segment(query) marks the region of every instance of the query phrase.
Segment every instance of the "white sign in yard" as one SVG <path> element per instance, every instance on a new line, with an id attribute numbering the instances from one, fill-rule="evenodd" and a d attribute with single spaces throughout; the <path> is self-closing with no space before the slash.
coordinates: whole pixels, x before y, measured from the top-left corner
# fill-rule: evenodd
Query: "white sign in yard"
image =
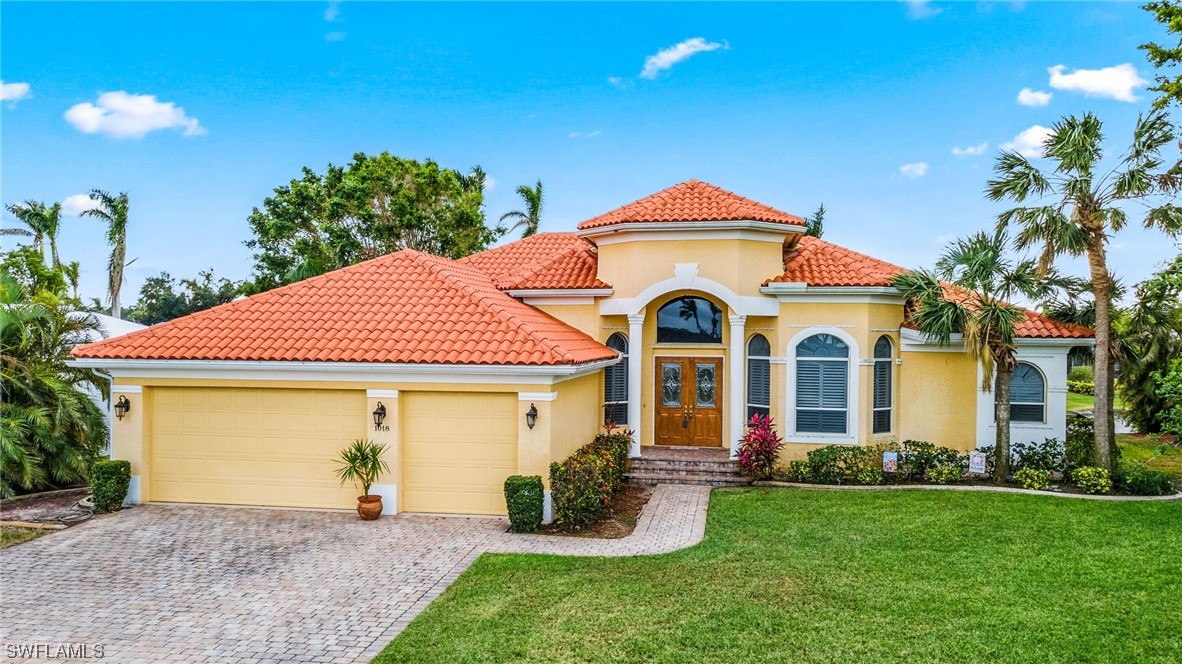
<path id="1" fill-rule="evenodd" d="M 986 472 L 986 455 L 982 452 L 971 452 L 969 455 L 969 472 L 983 474 Z"/>

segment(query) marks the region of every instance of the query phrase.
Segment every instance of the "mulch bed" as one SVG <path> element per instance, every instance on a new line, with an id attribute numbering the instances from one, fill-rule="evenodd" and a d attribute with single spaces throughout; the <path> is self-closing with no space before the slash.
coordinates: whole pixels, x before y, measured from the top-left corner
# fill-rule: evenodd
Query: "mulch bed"
<path id="1" fill-rule="evenodd" d="M 35 524 L 54 524 L 71 525 L 87 520 L 94 514 L 93 510 L 76 507 L 76 503 L 90 493 L 89 488 L 79 488 L 45 492 L 17 497 L 5 500 L 0 505 L 0 522 L 25 522 Z"/>
<path id="2" fill-rule="evenodd" d="M 625 484 L 608 505 L 603 518 L 598 522 L 580 530 L 567 530 L 555 524 L 542 525 L 539 534 L 610 539 L 622 538 L 632 533 L 641 512 L 651 497 L 652 487 L 629 484 Z"/>

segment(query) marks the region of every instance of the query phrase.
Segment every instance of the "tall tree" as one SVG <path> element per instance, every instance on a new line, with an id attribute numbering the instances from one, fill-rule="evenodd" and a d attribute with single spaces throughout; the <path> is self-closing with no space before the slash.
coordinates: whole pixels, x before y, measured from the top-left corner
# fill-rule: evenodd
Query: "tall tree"
<path id="1" fill-rule="evenodd" d="M 212 269 L 198 273 L 198 278 L 176 280 L 167 272 L 147 279 L 141 289 L 139 300 L 126 310 L 126 318 L 142 324 L 153 325 L 232 301 L 240 293 L 240 285 L 225 278 L 215 279 Z"/>
<path id="2" fill-rule="evenodd" d="M 1175 235 L 1182 230 L 1182 210 L 1172 202 L 1182 183 L 1182 162 L 1168 163 L 1163 150 L 1175 140 L 1174 129 L 1159 110 L 1139 118 L 1133 132 L 1132 145 L 1105 174 L 1102 122 L 1090 113 L 1081 117 L 1071 116 L 1056 123 L 1042 145 L 1045 157 L 1053 163 L 1053 170 L 1044 173 L 1023 155 L 1005 150 L 997 160 L 994 179 L 987 183 L 988 198 L 1033 204 L 1008 210 L 999 215 L 998 229 L 1017 226 L 1016 245 L 1019 249 L 1041 247 L 1040 270 L 1047 271 L 1061 255 L 1087 255 L 1091 287 L 1094 296 L 1096 325 L 1095 400 L 1096 463 L 1113 473 L 1115 469 L 1116 450 L 1114 418 L 1114 347 L 1112 343 L 1112 277 L 1108 268 L 1106 251 L 1109 238 L 1125 226 L 1129 216 L 1122 205 L 1135 201 L 1146 208 L 1143 226 Z"/>
<path id="3" fill-rule="evenodd" d="M 248 218 L 254 236 L 245 244 L 256 252 L 253 280 L 245 286 L 249 292 L 257 292 L 407 248 L 454 258 L 484 250 L 504 232 L 503 228 L 486 227 L 483 205 L 484 173 L 476 167 L 467 175 L 442 167 L 430 160 L 422 162 L 395 157 L 387 153 L 372 156 L 357 152 L 350 164 L 341 167 L 330 164 L 323 175 L 305 167 L 302 176 L 277 189 Z"/>
<path id="4" fill-rule="evenodd" d="M 1159 70 L 1159 74 L 1155 77 L 1156 85 L 1149 89 L 1160 94 L 1155 101 L 1155 108 L 1163 108 L 1172 103 L 1182 104 L 1182 73 L 1176 70 L 1182 63 L 1182 3 L 1177 0 L 1158 0 L 1146 4 L 1142 7 L 1153 14 L 1156 21 L 1165 25 L 1170 37 L 1178 37 L 1178 43 L 1174 45 L 1151 42 L 1141 45 L 1140 49 L 1146 51 L 1147 58 L 1151 64 Z"/>
<path id="5" fill-rule="evenodd" d="M 1182 255 L 1178 255 L 1152 276 L 1139 284 L 1135 290 L 1136 302 L 1115 322 L 1114 329 L 1119 340 L 1120 362 L 1116 378 L 1125 404 L 1125 419 L 1139 431 L 1149 433 L 1160 432 L 1170 405 L 1159 391 L 1159 386 L 1152 376 L 1155 371 L 1163 371 L 1173 363 L 1182 359 Z"/>
<path id="6" fill-rule="evenodd" d="M 61 265 L 58 253 L 57 238 L 61 222 L 61 203 L 50 205 L 37 201 L 27 200 L 22 203 L 8 205 L 7 210 L 28 227 L 28 232 L 21 229 L 5 229 L 4 235 L 24 235 L 33 237 L 33 246 L 39 251 L 43 251 L 43 247 L 47 242 L 50 251 L 53 268 L 58 269 Z"/>
<path id="7" fill-rule="evenodd" d="M 127 265 L 126 256 L 126 247 L 129 200 L 126 192 L 115 195 L 100 189 L 93 189 L 90 193 L 90 198 L 99 203 L 99 207 L 84 211 L 83 215 L 101 219 L 108 224 L 108 242 L 111 247 L 111 252 L 108 262 L 108 298 L 111 316 L 121 318 L 120 294 L 124 279 L 124 270 Z"/>
<path id="8" fill-rule="evenodd" d="M 825 207 L 822 203 L 816 211 L 811 216 L 806 219 L 806 228 L 805 235 L 810 237 L 821 238 L 824 230 L 824 218 L 826 211 Z"/>
<path id="9" fill-rule="evenodd" d="M 996 425 L 994 456 L 995 481 L 1004 481 L 1009 473 L 1010 449 L 1010 383 L 1016 364 L 1016 326 L 1025 317 L 1024 310 L 1008 302 L 1017 297 L 1044 299 L 1063 281 L 1053 274 L 1039 275 L 1036 262 L 1032 260 L 1016 261 L 1006 256 L 1007 237 L 1002 233 L 990 235 L 980 232 L 949 245 L 937 263 L 934 271 L 923 270 L 901 273 L 891 280 L 909 302 L 909 319 L 938 344 L 948 345 L 953 334 L 961 334 L 966 349 L 980 364 L 983 390 L 992 391 L 995 397 Z"/>
<path id="10" fill-rule="evenodd" d="M 524 203 L 524 209 L 507 212 L 500 217 L 501 223 L 510 220 L 516 221 L 509 231 L 514 231 L 522 227 L 522 238 L 534 235 L 538 232 L 540 221 L 540 216 L 543 204 L 543 185 L 539 179 L 533 188 L 523 184 L 517 187 L 516 192 L 522 199 Z"/>

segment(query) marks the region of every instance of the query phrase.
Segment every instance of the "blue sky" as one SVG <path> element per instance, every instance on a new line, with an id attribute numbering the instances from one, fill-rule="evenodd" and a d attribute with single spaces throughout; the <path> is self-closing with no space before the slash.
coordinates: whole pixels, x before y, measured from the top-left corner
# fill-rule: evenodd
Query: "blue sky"
<path id="1" fill-rule="evenodd" d="M 1137 45 L 1163 36 L 1159 26 L 1133 3 L 1049 3 L 615 4 L 141 3 L 5 3 L 0 10 L 0 69 L 5 99 L 0 110 L 0 192 L 4 202 L 66 199 L 95 187 L 130 192 L 129 277 L 123 301 L 132 302 L 144 278 L 164 270 L 185 277 L 207 267 L 236 280 L 250 274 L 247 216 L 272 190 L 308 167 L 347 162 L 357 150 L 428 159 L 462 170 L 479 163 L 495 181 L 485 200 L 490 219 L 518 206 L 513 187 L 542 179 L 547 195 L 542 231 L 571 230 L 580 221 L 692 177 L 802 216 L 824 202 L 828 212 L 826 239 L 907 266 L 929 265 L 950 238 L 989 226 L 1003 205 L 987 202 L 982 193 L 999 147 L 1068 113 L 1097 112 L 1118 149 L 1149 102 L 1142 81 L 1153 75 Z M 83 296 L 102 296 L 106 255 L 102 227 L 94 220 L 70 217 L 61 235 L 62 256 L 83 264 Z M 1114 240 L 1110 260 L 1121 277 L 1138 281 L 1178 249 L 1158 235 L 1131 228 Z"/>

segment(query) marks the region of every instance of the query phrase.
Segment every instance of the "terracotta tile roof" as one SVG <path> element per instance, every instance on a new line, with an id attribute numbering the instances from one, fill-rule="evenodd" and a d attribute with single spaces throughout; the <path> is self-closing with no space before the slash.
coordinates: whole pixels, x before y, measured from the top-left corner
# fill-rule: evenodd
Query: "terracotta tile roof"
<path id="1" fill-rule="evenodd" d="M 593 245 L 575 234 L 576 233 L 542 233 L 460 259 L 460 261 L 489 275 L 501 290 L 536 289 L 580 289 L 611 288 L 597 277 L 597 254 Z"/>
<path id="2" fill-rule="evenodd" d="M 803 219 L 756 202 L 710 184 L 696 180 L 689 180 L 656 193 L 581 223 L 577 228 L 582 230 L 624 223 L 658 222 L 733 221 L 751 220 L 801 226 L 805 224 Z"/>
<path id="3" fill-rule="evenodd" d="M 889 286 L 891 277 L 906 270 L 898 266 L 813 237 L 802 237 L 794 249 L 784 254 L 784 273 L 766 281 L 764 285 L 776 282 L 805 283 L 811 286 L 850 286 L 883 287 Z M 1095 334 L 1090 328 L 1055 321 L 1035 311 L 1025 310 L 1025 320 L 1018 324 L 1017 331 L 1021 338 L 1092 338 Z"/>
<path id="4" fill-rule="evenodd" d="M 411 250 L 405 250 L 105 341 L 77 347 L 72 354 L 79 358 L 307 361 L 500 365 L 568 365 L 615 357 L 615 353 L 587 335 L 499 291 L 490 277 L 461 263 Z"/>

